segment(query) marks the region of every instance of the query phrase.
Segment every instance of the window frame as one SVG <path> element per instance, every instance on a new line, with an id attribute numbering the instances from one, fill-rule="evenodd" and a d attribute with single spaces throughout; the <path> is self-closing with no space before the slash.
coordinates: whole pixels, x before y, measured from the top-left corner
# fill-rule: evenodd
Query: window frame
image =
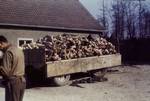
<path id="1" fill-rule="evenodd" d="M 17 47 L 19 47 L 20 49 L 19 41 L 24 41 L 25 45 L 26 43 L 26 41 L 31 41 L 31 44 L 33 42 L 33 38 L 17 38 Z"/>

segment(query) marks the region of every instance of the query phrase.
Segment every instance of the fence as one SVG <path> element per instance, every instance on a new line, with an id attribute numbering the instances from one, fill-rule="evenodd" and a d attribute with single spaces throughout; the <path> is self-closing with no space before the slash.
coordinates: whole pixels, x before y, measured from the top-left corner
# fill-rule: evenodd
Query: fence
<path id="1" fill-rule="evenodd" d="M 120 42 L 120 52 L 122 55 L 122 60 L 125 64 L 126 62 L 129 63 L 150 63 L 150 38 L 146 38 L 141 39 L 132 39 L 124 40 Z"/>

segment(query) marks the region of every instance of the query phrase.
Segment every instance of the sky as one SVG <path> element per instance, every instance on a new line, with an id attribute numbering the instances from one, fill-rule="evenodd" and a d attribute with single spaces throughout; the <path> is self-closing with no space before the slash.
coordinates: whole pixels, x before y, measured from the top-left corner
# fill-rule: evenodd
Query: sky
<path id="1" fill-rule="evenodd" d="M 80 1 L 89 12 L 90 12 L 96 19 L 100 11 L 100 6 L 101 8 L 102 2 L 103 0 L 80 0 Z M 107 6 L 108 4 L 108 9 L 110 6 L 110 4 L 115 0 L 104 0 L 105 2 Z M 146 3 L 147 1 L 150 5 L 150 0 L 146 0 Z"/>
<path id="2" fill-rule="evenodd" d="M 100 7 L 102 4 L 102 0 L 81 0 L 79 1 L 83 4 L 86 9 L 88 9 L 89 12 L 96 18 L 97 18 L 98 14 L 100 11 Z M 105 0 L 105 2 L 109 5 L 112 0 Z"/>

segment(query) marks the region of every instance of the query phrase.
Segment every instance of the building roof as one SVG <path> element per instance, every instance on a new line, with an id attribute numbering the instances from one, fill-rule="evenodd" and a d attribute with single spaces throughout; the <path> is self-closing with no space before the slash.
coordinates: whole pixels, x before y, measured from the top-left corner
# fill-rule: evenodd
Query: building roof
<path id="1" fill-rule="evenodd" d="M 94 18 L 83 6 L 79 1 L 80 0 L 0 0 L 0 25 L 3 26 L 10 26 L 27 27 L 42 28 L 57 29 L 70 30 L 91 31 L 100 32 L 105 29 L 104 28 L 98 24 L 98 23 Z"/>

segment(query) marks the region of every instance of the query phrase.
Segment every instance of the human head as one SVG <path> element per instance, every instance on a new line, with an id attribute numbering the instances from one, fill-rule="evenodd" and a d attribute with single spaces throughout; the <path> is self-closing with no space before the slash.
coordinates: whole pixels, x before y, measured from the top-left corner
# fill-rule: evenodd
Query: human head
<path id="1" fill-rule="evenodd" d="M 7 48 L 8 44 L 8 42 L 7 38 L 1 35 L 0 36 L 0 50 L 5 50 L 3 49 Z"/>

